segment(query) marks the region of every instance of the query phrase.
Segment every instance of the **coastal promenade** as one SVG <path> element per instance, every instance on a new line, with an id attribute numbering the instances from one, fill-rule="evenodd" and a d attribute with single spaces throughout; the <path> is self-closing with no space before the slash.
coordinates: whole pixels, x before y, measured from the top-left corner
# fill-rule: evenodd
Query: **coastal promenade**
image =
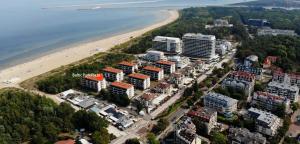
<path id="1" fill-rule="evenodd" d="M 145 33 L 156 28 L 158 28 L 174 21 L 179 17 L 178 11 L 174 10 L 165 11 L 170 15 L 167 19 L 144 28 L 123 34 L 118 35 L 103 39 L 81 44 L 79 45 L 64 49 L 64 50 L 47 55 L 28 62 L 11 67 L 0 71 L 0 88 L 9 87 L 18 87 L 19 83 L 25 80 L 42 74 L 65 65 L 67 65 L 83 59 L 94 55 L 100 52 L 104 52 L 115 46 L 130 40 L 131 39 L 140 36 Z"/>

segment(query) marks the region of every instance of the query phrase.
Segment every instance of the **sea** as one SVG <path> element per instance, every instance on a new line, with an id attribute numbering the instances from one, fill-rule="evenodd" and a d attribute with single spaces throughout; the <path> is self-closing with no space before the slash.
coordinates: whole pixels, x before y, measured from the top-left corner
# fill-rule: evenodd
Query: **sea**
<path id="1" fill-rule="evenodd" d="M 189 7 L 208 6 L 219 6 L 242 2 L 251 1 L 249 0 L 0 0 L 0 70 L 9 67 L 16 65 L 53 52 L 58 51 L 69 46 L 104 38 L 123 33 L 135 30 L 154 24 L 167 18 L 167 13 L 162 10 L 175 9 L 180 9 Z"/>

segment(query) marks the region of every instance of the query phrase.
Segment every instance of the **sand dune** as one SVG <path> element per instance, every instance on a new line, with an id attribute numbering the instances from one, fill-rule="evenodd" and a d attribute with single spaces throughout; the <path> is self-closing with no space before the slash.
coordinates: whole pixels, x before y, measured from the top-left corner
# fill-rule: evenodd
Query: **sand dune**
<path id="1" fill-rule="evenodd" d="M 59 67 L 65 65 L 72 63 L 91 56 L 99 52 L 103 52 L 108 50 L 114 46 L 118 44 L 123 43 L 127 41 L 132 37 L 137 37 L 141 35 L 146 32 L 159 27 L 167 24 L 174 21 L 179 17 L 179 13 L 174 10 L 168 10 L 169 17 L 163 21 L 144 28 L 127 33 L 118 35 L 103 39 L 91 42 L 85 43 L 72 47 L 65 49 L 61 51 L 50 54 L 22 64 L 17 65 L 0 71 L 0 88 L 7 87 L 18 87 L 19 83 L 25 80 L 39 75 Z"/>

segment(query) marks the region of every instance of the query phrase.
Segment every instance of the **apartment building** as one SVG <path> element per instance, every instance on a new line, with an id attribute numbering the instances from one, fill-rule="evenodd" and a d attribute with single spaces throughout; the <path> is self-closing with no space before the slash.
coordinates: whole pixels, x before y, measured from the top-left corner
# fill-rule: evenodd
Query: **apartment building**
<path id="1" fill-rule="evenodd" d="M 133 73 L 129 75 L 128 74 L 128 79 L 129 83 L 133 84 L 135 87 L 136 88 L 145 90 L 146 89 L 150 87 L 150 76 L 138 73 Z"/>
<path id="2" fill-rule="evenodd" d="M 81 85 L 86 88 L 94 90 L 98 92 L 99 92 L 103 89 L 106 89 L 107 85 L 107 83 L 103 75 L 102 74 L 98 74 L 95 76 L 85 76 L 81 81 Z"/>
<path id="3" fill-rule="evenodd" d="M 250 100 L 249 97 L 250 98 L 254 89 L 255 81 L 255 75 L 248 72 L 238 71 L 233 71 L 223 80 L 222 85 L 223 88 L 230 87 L 236 89 L 243 90 L 245 95 L 248 96 L 248 101 Z"/>
<path id="4" fill-rule="evenodd" d="M 121 80 L 122 82 L 124 78 L 124 74 L 122 70 L 110 67 L 107 67 L 103 69 L 103 74 L 106 80 L 114 82 L 115 81 L 120 82 Z"/>
<path id="5" fill-rule="evenodd" d="M 244 65 L 248 67 L 252 67 L 254 63 L 257 63 L 258 61 L 258 56 L 254 55 L 251 55 L 247 57 L 244 59 Z"/>
<path id="6" fill-rule="evenodd" d="M 161 60 L 165 60 L 166 58 L 164 54 L 165 53 L 160 51 L 156 51 L 150 50 L 152 51 L 147 51 L 146 56 L 145 54 L 144 59 L 148 61 L 155 62 Z"/>
<path id="7" fill-rule="evenodd" d="M 279 96 L 288 98 L 291 102 L 297 102 L 298 100 L 299 92 L 299 88 L 296 86 L 289 85 L 288 83 L 279 83 L 275 81 L 270 81 L 272 82 L 268 83 L 267 88 L 267 92 L 272 93 L 270 94 L 275 94 Z"/>
<path id="8" fill-rule="evenodd" d="M 285 73 L 281 71 L 275 71 L 273 74 L 272 81 L 275 81 L 281 83 L 287 83 L 293 86 L 298 86 L 299 89 L 300 87 L 300 74 L 298 73 Z"/>
<path id="9" fill-rule="evenodd" d="M 231 144 L 266 144 L 267 142 L 266 138 L 261 134 L 256 132 L 253 133 L 248 130 L 249 129 L 243 128 L 235 128 L 231 127 L 233 128 L 229 128 L 229 132 L 228 136 L 229 142 Z"/>
<path id="10" fill-rule="evenodd" d="M 155 65 L 158 67 L 163 69 L 164 70 L 164 74 L 170 74 L 175 72 L 176 71 L 176 67 L 175 62 L 168 61 L 162 60 L 158 61 L 157 61 Z"/>
<path id="11" fill-rule="evenodd" d="M 204 58 L 211 59 L 215 58 L 215 51 L 216 41 L 216 37 L 212 35 L 207 35 L 191 33 L 188 33 L 184 35 L 182 39 L 183 39 L 183 53 L 185 56 L 199 58 Z"/>
<path id="12" fill-rule="evenodd" d="M 163 79 L 164 77 L 164 70 L 161 68 L 156 67 L 152 66 L 146 66 L 142 69 L 142 73 L 146 75 L 149 75 L 152 81 L 153 80 L 158 80 L 158 81 Z"/>
<path id="13" fill-rule="evenodd" d="M 196 133 L 196 127 L 194 123 L 193 123 L 191 118 L 189 117 L 183 116 L 179 121 L 176 126 L 175 133 L 174 144 L 201 144 L 201 139 Z"/>
<path id="14" fill-rule="evenodd" d="M 224 95 L 217 93 L 211 92 L 204 96 L 204 105 L 205 107 L 214 109 L 218 112 L 225 115 L 230 117 L 232 114 L 233 113 L 237 111 L 237 106 L 238 100 L 234 99 Z"/>
<path id="15" fill-rule="evenodd" d="M 136 73 L 134 72 L 138 70 L 138 65 L 136 63 L 125 61 L 123 61 L 118 64 L 119 69 L 124 70 L 122 71 L 126 74 Z"/>
<path id="16" fill-rule="evenodd" d="M 134 95 L 134 86 L 130 84 L 121 82 L 112 82 L 110 86 L 111 86 L 110 89 L 111 93 L 117 95 L 126 95 L 129 97 L 127 98 L 132 98 Z"/>
<path id="17" fill-rule="evenodd" d="M 248 115 L 247 113 L 248 118 L 249 118 L 255 121 L 256 125 L 256 131 L 263 134 L 270 136 L 274 136 L 277 132 L 277 131 L 282 125 L 282 121 L 280 118 L 273 114 L 262 110 L 260 110 L 256 108 L 250 107 L 252 108 L 248 109 Z"/>
<path id="18" fill-rule="evenodd" d="M 152 40 L 153 46 L 152 44 L 152 48 L 156 50 L 161 51 L 172 53 L 175 53 L 180 54 L 182 51 L 182 43 L 180 39 L 181 38 L 169 37 L 161 36 L 157 36 Z"/>
<path id="19" fill-rule="evenodd" d="M 172 62 L 176 62 L 175 63 L 177 69 L 181 69 L 189 65 L 190 63 L 190 59 L 188 57 L 184 57 L 176 55 L 174 56 L 172 56 L 168 57 L 168 60 Z"/>
<path id="20" fill-rule="evenodd" d="M 237 70 L 235 71 L 241 71 L 248 72 L 254 74 L 255 74 L 256 78 L 256 80 L 261 80 L 263 76 L 263 70 L 262 68 L 249 66 L 243 65 L 237 65 L 235 69 Z"/>
<path id="21" fill-rule="evenodd" d="M 257 30 L 257 35 L 260 36 L 267 36 L 265 35 L 276 36 L 280 35 L 283 36 L 297 36 L 297 32 L 296 34 L 295 30 L 289 30 L 277 29 L 273 29 L 269 27 L 263 27 L 265 28 L 261 28 Z"/>
<path id="22" fill-rule="evenodd" d="M 209 108 L 208 108 L 199 107 L 195 108 L 189 111 L 187 114 L 189 117 L 195 117 L 199 119 L 200 119 L 200 121 L 205 125 L 207 132 L 206 130 L 206 134 L 210 134 L 210 133 L 212 130 L 217 124 L 217 111 L 213 109 Z"/>
<path id="23" fill-rule="evenodd" d="M 258 91 L 254 93 L 252 100 L 251 105 L 256 106 L 262 109 L 269 111 L 276 111 L 278 107 L 284 105 L 286 109 L 285 110 L 287 113 L 290 106 L 290 100 L 285 97 L 283 97 L 273 94 L 266 92 Z"/>

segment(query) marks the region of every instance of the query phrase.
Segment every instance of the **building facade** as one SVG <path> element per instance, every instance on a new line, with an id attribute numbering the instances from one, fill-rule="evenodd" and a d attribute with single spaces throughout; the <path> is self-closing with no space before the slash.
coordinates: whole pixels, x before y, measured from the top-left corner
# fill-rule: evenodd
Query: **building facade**
<path id="1" fill-rule="evenodd" d="M 275 81 L 281 83 L 287 83 L 293 86 L 298 86 L 299 89 L 300 87 L 300 74 L 296 73 L 285 73 L 281 71 L 275 71 L 273 74 L 272 81 Z"/>
<path id="2" fill-rule="evenodd" d="M 188 112 L 187 115 L 191 117 L 195 117 L 199 119 L 202 123 L 203 124 L 204 124 L 206 132 L 206 134 L 210 134 L 210 133 L 212 130 L 217 124 L 217 111 L 213 109 L 209 108 L 198 107 L 198 108 L 193 109 Z"/>
<path id="3" fill-rule="evenodd" d="M 136 73 L 135 73 L 128 75 L 129 80 L 128 78 L 129 83 L 133 84 L 135 87 L 136 88 L 145 90 L 146 89 L 150 87 L 150 76 L 142 74 Z"/>
<path id="4" fill-rule="evenodd" d="M 254 74 L 255 74 L 257 80 L 261 80 L 263 76 L 263 69 L 258 67 L 252 67 L 244 65 L 240 65 L 236 66 L 236 71 L 241 71 L 248 72 Z"/>
<path id="5" fill-rule="evenodd" d="M 175 62 L 160 60 L 161 61 L 157 61 L 155 65 L 158 67 L 163 69 L 164 70 L 164 74 L 171 74 L 175 72 L 176 71 L 176 67 Z"/>
<path id="6" fill-rule="evenodd" d="M 106 80 L 114 82 L 115 81 L 120 82 L 121 80 L 122 82 L 124 78 L 124 74 L 122 70 L 110 67 L 107 67 L 103 69 L 103 74 Z"/>
<path id="7" fill-rule="evenodd" d="M 267 92 L 283 97 L 287 98 L 292 102 L 296 102 L 298 101 L 299 93 L 299 88 L 296 86 L 289 85 L 288 83 L 279 83 L 275 81 L 270 81 L 272 82 L 268 83 L 267 90 Z"/>
<path id="8" fill-rule="evenodd" d="M 191 118 L 189 117 L 183 116 L 185 117 L 182 117 L 178 123 L 177 123 L 175 131 L 175 141 L 172 143 L 177 144 L 201 144 L 201 140 L 199 136 L 196 133 L 196 127 L 194 123 L 193 123 Z"/>
<path id="9" fill-rule="evenodd" d="M 274 136 L 277 132 L 277 131 L 282 125 L 282 120 L 275 115 L 271 113 L 257 109 L 258 108 L 254 108 L 250 107 L 252 108 L 248 109 L 248 115 L 247 113 L 248 118 L 249 118 L 255 121 L 256 125 L 256 131 L 263 134 L 270 136 Z"/>
<path id="10" fill-rule="evenodd" d="M 160 68 L 152 66 L 147 66 L 143 68 L 142 71 L 143 74 L 150 76 L 151 80 L 162 80 L 164 77 L 164 70 Z"/>
<path id="11" fill-rule="evenodd" d="M 200 34 L 188 33 L 184 35 L 182 39 L 183 39 L 183 53 L 185 56 L 199 58 L 204 58 L 211 59 L 215 57 L 215 51 L 216 41 L 216 37 L 212 35 L 206 35 Z"/>
<path id="12" fill-rule="evenodd" d="M 175 62 L 176 66 L 177 69 L 181 69 L 189 65 L 190 63 L 190 59 L 188 57 L 184 57 L 176 55 L 177 56 L 172 56 L 168 57 L 168 60 L 172 62 Z"/>
<path id="13" fill-rule="evenodd" d="M 267 142 L 266 138 L 261 134 L 256 132 L 254 133 L 250 132 L 248 129 L 244 128 L 229 128 L 229 133 L 228 137 L 229 141 L 230 144 L 266 144 Z"/>
<path id="14" fill-rule="evenodd" d="M 110 86 L 110 90 L 112 94 L 119 95 L 126 95 L 129 97 L 127 98 L 132 98 L 134 95 L 134 87 L 133 85 L 121 82 L 112 82 Z"/>
<path id="15" fill-rule="evenodd" d="M 106 89 L 107 85 L 107 83 L 105 79 L 102 74 L 98 74 L 95 76 L 84 76 L 86 77 L 82 79 L 81 84 L 82 86 L 96 91 L 99 92 L 103 89 Z"/>
<path id="16" fill-rule="evenodd" d="M 122 71 L 126 74 L 136 73 L 134 72 L 138 70 L 138 65 L 135 63 L 124 61 L 123 61 L 119 63 L 118 66 L 121 70 L 124 70 Z"/>
<path id="17" fill-rule="evenodd" d="M 161 60 L 165 60 L 166 58 L 164 54 L 164 52 L 158 51 L 147 51 L 146 56 L 145 54 L 144 59 L 148 61 L 155 62 Z"/>
<path id="18" fill-rule="evenodd" d="M 211 92 L 204 96 L 204 106 L 210 108 L 214 109 L 220 113 L 225 115 L 226 116 L 231 116 L 232 114 L 233 113 L 237 111 L 237 106 L 238 100 L 234 99 L 224 95 L 217 93 Z"/>
<path id="19" fill-rule="evenodd" d="M 160 36 L 156 36 L 152 41 L 153 45 L 152 48 L 156 50 L 161 51 L 172 53 L 175 53 L 180 54 L 182 51 L 182 43 L 180 39 L 179 38 L 171 37 Z"/>

